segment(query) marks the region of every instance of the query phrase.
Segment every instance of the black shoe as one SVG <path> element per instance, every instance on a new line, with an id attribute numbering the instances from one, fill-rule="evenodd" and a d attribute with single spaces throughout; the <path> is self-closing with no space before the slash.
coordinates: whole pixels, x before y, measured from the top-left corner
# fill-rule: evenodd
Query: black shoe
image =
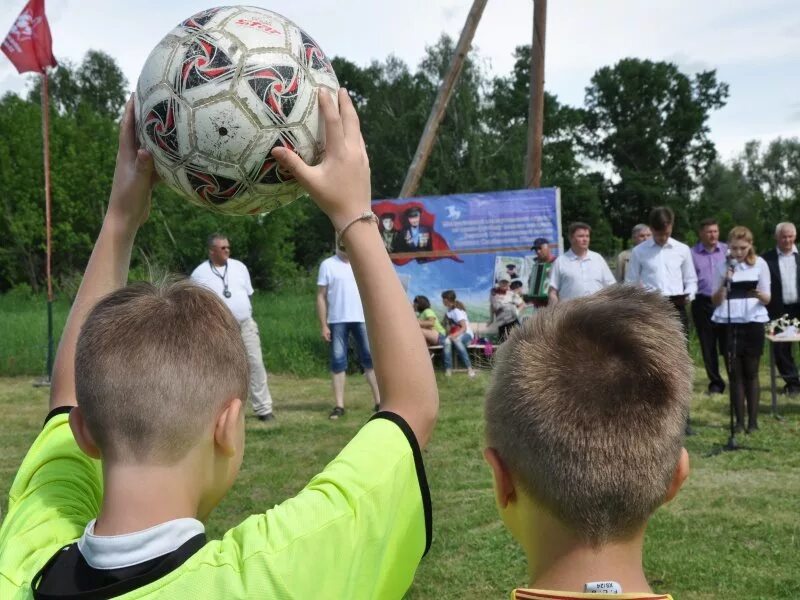
<path id="1" fill-rule="evenodd" d="M 334 420 L 336 420 L 344 416 L 345 412 L 344 408 L 343 407 L 335 406 L 329 415 L 329 419 Z"/>
<path id="2" fill-rule="evenodd" d="M 275 415 L 271 412 L 270 412 L 263 415 L 257 415 L 257 419 L 262 422 L 267 422 L 276 420 L 275 419 Z"/>
<path id="3" fill-rule="evenodd" d="M 747 434 L 751 434 L 754 433 L 759 430 L 759 428 L 757 423 L 752 423 L 754 424 L 749 424 L 746 431 Z"/>
<path id="4" fill-rule="evenodd" d="M 708 387 L 708 394 L 711 395 L 720 395 L 724 393 L 725 388 L 720 386 L 713 385 Z"/>
<path id="5" fill-rule="evenodd" d="M 741 423 L 737 423 L 734 428 L 734 433 L 743 433 L 745 429 L 744 430 L 744 425 Z"/>
<path id="6" fill-rule="evenodd" d="M 793 384 L 786 384 L 783 389 L 783 393 L 791 396 L 795 396 L 800 395 L 800 386 Z"/>

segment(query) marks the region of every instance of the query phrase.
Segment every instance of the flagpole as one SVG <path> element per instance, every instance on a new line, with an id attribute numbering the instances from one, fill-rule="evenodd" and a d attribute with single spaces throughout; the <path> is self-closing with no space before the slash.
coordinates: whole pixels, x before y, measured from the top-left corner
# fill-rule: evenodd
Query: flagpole
<path id="1" fill-rule="evenodd" d="M 53 323 L 52 305 L 53 301 L 53 295 L 51 269 L 52 250 L 51 239 L 51 198 L 49 142 L 49 107 L 48 76 L 45 68 L 42 73 L 41 100 L 43 139 L 44 168 L 45 204 L 46 238 L 46 263 L 47 297 L 48 342 L 47 361 L 47 376 L 48 382 L 52 374 L 52 370 L 54 355 Z"/>

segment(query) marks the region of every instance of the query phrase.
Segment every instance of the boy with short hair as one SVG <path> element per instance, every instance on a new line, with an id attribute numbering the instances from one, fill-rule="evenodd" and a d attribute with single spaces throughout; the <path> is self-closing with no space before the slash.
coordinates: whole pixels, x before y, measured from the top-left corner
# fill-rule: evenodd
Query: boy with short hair
<path id="1" fill-rule="evenodd" d="M 203 522 L 233 485 L 244 451 L 244 408 L 248 379 L 247 359 L 236 320 L 212 292 L 185 282 L 159 287 L 145 284 L 124 287 L 135 233 L 146 219 L 154 175 L 152 157 L 136 147 L 132 101 L 127 105 L 121 128 L 117 165 L 107 214 L 63 335 L 53 374 L 49 415 L 10 488 L 9 509 L 0 531 L 0 598 L 126 597 L 147 598 L 399 598 L 404 594 L 431 539 L 430 503 L 420 451 L 430 437 L 439 403 L 430 359 L 370 211 L 369 166 L 355 111 L 345 90 L 338 91 L 339 111 L 326 93 L 319 96 L 327 134 L 326 157 L 320 165 L 310 168 L 294 153 L 273 150 L 273 155 L 311 194 L 347 243 L 374 344 L 375 366 L 383 400 L 382 411 L 369 421 L 339 455 L 294 498 L 245 520 L 219 540 L 206 541 Z"/>
<path id="2" fill-rule="evenodd" d="M 642 549 L 647 521 L 660 505 L 674 498 L 689 471 L 688 455 L 683 446 L 684 427 L 692 389 L 693 370 L 679 323 L 669 302 L 658 295 L 625 286 L 614 286 L 537 313 L 514 331 L 499 351 L 485 407 L 487 447 L 484 454 L 492 470 L 496 500 L 502 520 L 527 554 L 530 588 L 514 590 L 512 599 L 590 598 L 595 593 L 622 593 L 624 598 L 670 598 L 664 595 L 652 595 L 642 567 Z"/>

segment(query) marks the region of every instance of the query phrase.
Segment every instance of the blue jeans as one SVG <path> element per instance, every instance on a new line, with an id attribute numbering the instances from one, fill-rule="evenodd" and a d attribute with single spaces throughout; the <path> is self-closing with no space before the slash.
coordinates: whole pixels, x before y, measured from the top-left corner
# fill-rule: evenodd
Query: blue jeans
<path id="1" fill-rule="evenodd" d="M 374 368 L 371 357 L 365 323 L 361 322 L 328 323 L 331 333 L 331 343 L 330 368 L 333 373 L 340 373 L 345 371 L 347 367 L 348 337 L 351 333 L 355 341 L 357 354 L 361 365 L 365 370 Z"/>
<path id="2" fill-rule="evenodd" d="M 444 365 L 446 369 L 452 369 L 453 365 L 453 361 L 452 354 L 454 346 L 460 360 L 468 369 L 471 368 L 471 363 L 466 346 L 472 341 L 473 337 L 470 333 L 465 333 L 455 339 L 448 337 L 444 340 L 443 349 L 443 353 Z"/>

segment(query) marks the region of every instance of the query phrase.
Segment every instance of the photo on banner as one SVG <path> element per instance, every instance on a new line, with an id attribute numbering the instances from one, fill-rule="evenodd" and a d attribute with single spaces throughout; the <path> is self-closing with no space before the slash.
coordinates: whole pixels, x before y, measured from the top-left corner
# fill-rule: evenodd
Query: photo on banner
<path id="1" fill-rule="evenodd" d="M 531 249 L 533 240 L 542 237 L 551 241 L 556 255 L 562 251 L 561 234 L 560 191 L 556 188 L 541 188 L 481 193 L 409 198 L 373 201 L 372 207 L 379 220 L 379 228 L 386 247 L 410 299 L 417 295 L 427 296 L 437 313 L 444 314 L 441 298 L 442 291 L 452 289 L 465 306 L 472 322 L 485 322 L 491 319 L 489 303 L 490 293 L 495 285 L 499 268 L 517 275 L 527 290 L 534 253 Z"/>

